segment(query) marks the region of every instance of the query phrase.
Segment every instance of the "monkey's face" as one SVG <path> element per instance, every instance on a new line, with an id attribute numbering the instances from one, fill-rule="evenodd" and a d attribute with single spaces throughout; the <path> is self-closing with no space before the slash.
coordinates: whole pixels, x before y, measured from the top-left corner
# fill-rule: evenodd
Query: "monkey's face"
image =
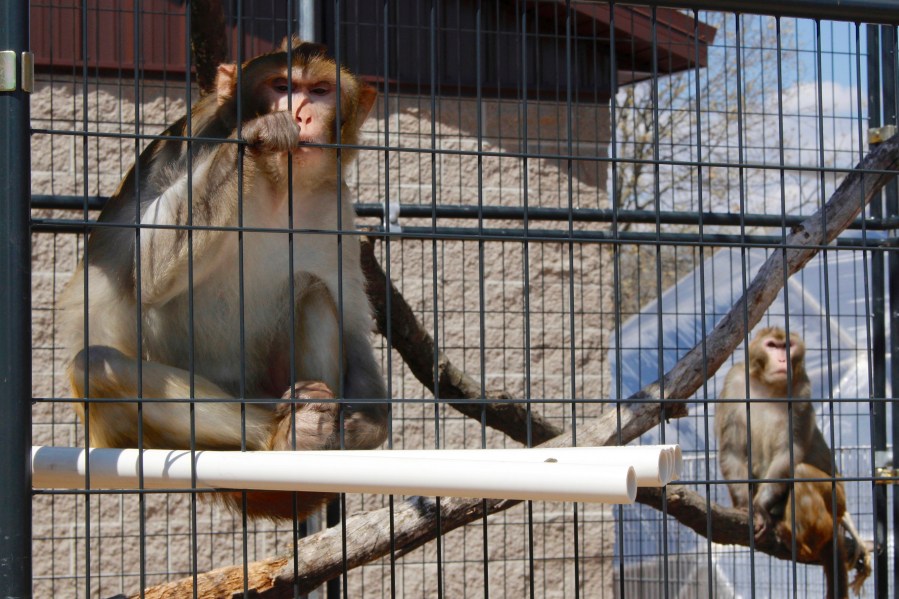
<path id="1" fill-rule="evenodd" d="M 267 79 L 262 85 L 259 93 L 267 108 L 266 112 L 287 111 L 291 114 L 300 131 L 299 145 L 292 153 L 295 162 L 308 168 L 321 162 L 326 150 L 313 144 L 334 144 L 335 118 L 337 99 L 336 85 L 333 80 L 316 77 L 304 69 L 294 68 L 288 78 L 287 73 Z"/>
<path id="2" fill-rule="evenodd" d="M 768 336 L 762 340 L 762 349 L 766 358 L 765 378 L 767 382 L 774 383 L 786 381 L 787 377 L 788 367 L 787 352 L 785 339 L 773 336 Z"/>
<path id="3" fill-rule="evenodd" d="M 771 385 L 786 385 L 788 378 L 788 363 L 792 363 L 792 368 L 795 374 L 801 364 L 804 356 L 804 345 L 797 335 L 791 335 L 788 343 L 786 334 L 780 331 L 776 331 L 756 338 L 751 345 L 750 355 L 753 374 L 758 377 L 764 382 Z"/>

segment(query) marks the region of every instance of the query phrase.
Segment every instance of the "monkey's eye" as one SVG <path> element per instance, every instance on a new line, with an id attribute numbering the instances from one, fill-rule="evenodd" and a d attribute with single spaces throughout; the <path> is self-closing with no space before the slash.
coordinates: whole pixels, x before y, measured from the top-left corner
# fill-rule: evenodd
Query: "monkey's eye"
<path id="1" fill-rule="evenodd" d="M 280 93 L 286 93 L 290 90 L 290 86 L 286 78 L 277 78 L 272 81 L 272 88 L 276 91 Z"/>
<path id="2" fill-rule="evenodd" d="M 312 94 L 320 96 L 327 95 L 331 90 L 331 85 L 325 82 L 321 82 L 315 84 L 310 90 Z"/>

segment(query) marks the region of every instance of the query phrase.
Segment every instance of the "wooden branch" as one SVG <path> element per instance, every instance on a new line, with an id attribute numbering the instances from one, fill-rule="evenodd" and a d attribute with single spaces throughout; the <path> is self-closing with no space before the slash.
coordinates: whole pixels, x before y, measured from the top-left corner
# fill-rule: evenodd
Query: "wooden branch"
<path id="1" fill-rule="evenodd" d="M 442 498 L 439 503 L 432 499 L 416 497 L 405 501 L 396 501 L 392 521 L 389 507 L 350 516 L 346 521 L 346 540 L 347 570 L 391 554 L 391 538 L 397 554 L 405 554 L 446 533 L 490 514 L 500 512 L 520 503 L 519 501 Z M 294 597 L 294 592 L 307 593 L 341 574 L 343 570 L 342 526 L 335 526 L 298 541 L 297 564 L 299 576 L 294 578 L 294 562 L 292 557 L 266 559 L 249 565 L 248 594 L 243 594 L 243 567 L 238 564 L 198 575 L 197 597 L 202 599 L 263 598 L 268 599 Z M 635 437 L 619 439 L 619 414 L 610 409 L 594 422 L 581 429 L 578 436 L 585 444 L 598 445 L 625 443 Z M 621 407 L 620 416 L 623 422 L 640 422 L 623 428 L 634 432 L 658 424 L 659 408 L 648 404 L 641 404 L 633 411 L 625 405 Z M 193 579 L 188 578 L 148 588 L 143 595 L 147 599 L 173 599 L 192 596 Z M 571 437 L 554 439 L 553 446 L 571 444 Z"/>
<path id="2" fill-rule="evenodd" d="M 452 407 L 466 416 L 478 420 L 484 412 L 486 425 L 498 430 L 524 445 L 542 443 L 560 434 L 561 430 L 537 413 L 530 413 L 531 438 L 528 444 L 527 424 L 529 416 L 524 404 L 509 402 L 512 396 L 503 390 L 488 390 L 482 400 L 480 383 L 455 366 L 443 352 L 438 352 L 438 388 L 435 396 L 442 400 L 449 400 Z M 412 309 L 391 282 L 389 289 L 390 312 L 389 316 L 390 330 L 389 340 L 416 378 L 434 393 L 434 340 L 418 321 Z M 386 274 L 376 259 L 371 239 L 363 238 L 361 246 L 361 260 L 368 293 L 379 332 L 387 338 L 388 311 L 387 306 L 388 291 Z M 462 402 L 453 400 L 472 400 Z"/>
<path id="3" fill-rule="evenodd" d="M 192 0 L 190 4 L 191 46 L 197 81 L 201 97 L 214 91 L 217 67 L 228 60 L 228 37 L 225 26 L 224 3 L 219 0 Z"/>
<path id="4" fill-rule="evenodd" d="M 667 512 L 680 523 L 717 544 L 749 546 L 754 529 L 750 524 L 747 510 L 725 507 L 718 504 L 707 502 L 705 496 L 693 491 L 682 485 L 667 485 Z M 775 535 L 773 527 L 769 527 L 762 538 L 756 539 L 754 545 L 757 550 L 775 557 L 788 560 L 792 559 L 791 547 L 780 542 Z M 662 511 L 662 488 L 638 488 L 637 502 Z M 707 526 L 711 517 L 711 536 Z"/>
<path id="5" fill-rule="evenodd" d="M 697 380 L 701 382 L 713 375 L 759 321 L 784 285 L 787 278 L 795 273 L 847 228 L 873 196 L 877 194 L 885 184 L 894 178 L 899 167 L 899 134 L 884 142 L 871 152 L 846 177 L 832 196 L 819 211 L 801 223 L 787 236 L 783 250 L 774 252 L 762 266 L 740 299 L 718 323 L 707 337 L 679 361 L 664 377 L 665 398 L 687 398 L 698 389 Z M 707 359 L 702 360 L 703 352 Z"/>
<path id="6" fill-rule="evenodd" d="M 870 153 L 844 181 L 822 209 L 804 222 L 788 237 L 786 249 L 769 257 L 742 297 L 701 343 L 705 343 L 694 348 L 661 379 L 631 396 L 628 401 L 607 410 L 595 421 L 578 429 L 577 444 L 584 446 L 626 444 L 660 423 L 664 411 L 665 418 L 686 415 L 686 404 L 681 401 L 691 396 L 707 378 L 713 374 L 763 315 L 789 276 L 802 268 L 824 246 L 845 229 L 866 204 L 896 173 L 862 172 L 896 170 L 899 159 L 899 136 L 895 136 Z M 449 531 L 520 503 L 516 501 L 445 498 L 436 503 L 422 497 L 396 504 L 392 518 L 389 507 L 348 517 L 347 522 L 346 569 L 351 569 L 390 554 L 392 541 L 398 555 L 412 550 Z M 341 527 L 337 526 L 298 541 L 297 561 L 298 577 L 294 576 L 293 558 L 274 558 L 249 565 L 248 597 L 280 598 L 307 592 L 340 575 L 344 567 Z M 679 485 L 668 485 L 666 492 L 668 514 L 705 537 L 710 511 L 712 540 L 726 544 L 749 545 L 751 527 L 747 512 L 707 503 L 704 497 Z M 205 598 L 243 598 L 242 566 L 234 566 L 199 575 L 197 597 Z M 158 599 L 191 596 L 192 578 L 149 588 L 144 595 L 147 599 Z M 772 533 L 756 543 L 756 549 L 780 558 L 790 558 L 790 550 L 777 543 Z M 637 501 L 661 509 L 661 490 L 640 489 Z M 571 446 L 574 441 L 569 432 L 547 441 L 544 446 Z M 418 351 L 432 355 L 419 346 Z"/>

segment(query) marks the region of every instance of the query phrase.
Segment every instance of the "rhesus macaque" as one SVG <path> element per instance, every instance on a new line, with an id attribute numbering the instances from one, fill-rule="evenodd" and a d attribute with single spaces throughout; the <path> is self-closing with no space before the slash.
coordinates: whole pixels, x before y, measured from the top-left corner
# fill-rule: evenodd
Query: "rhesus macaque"
<path id="1" fill-rule="evenodd" d="M 804 345 L 798 335 L 790 335 L 788 350 L 787 335 L 782 329 L 770 327 L 761 330 L 749 344 L 749 380 L 747 385 L 745 363 L 736 364 L 728 371 L 719 399 L 746 399 L 749 391 L 750 407 L 751 439 L 747 439 L 747 417 L 745 404 L 739 403 L 719 403 L 716 407 L 715 423 L 720 467 L 726 480 L 764 479 L 752 487 L 744 482 L 727 484 L 735 507 L 747 508 L 752 500 L 764 528 L 771 523 L 773 516 L 782 514 L 782 503 L 789 489 L 788 483 L 770 480 L 792 478 L 791 464 L 806 462 L 832 475 L 830 452 L 816 424 L 813 406 L 809 401 L 792 401 L 792 427 L 789 426 L 789 404 L 784 401 L 764 401 L 772 399 L 809 399 L 811 392 L 810 383 L 804 368 Z M 752 456 L 752 472 L 748 472 L 750 443 Z M 780 506 L 781 513 L 772 514 Z"/>
<path id="2" fill-rule="evenodd" d="M 834 472 L 830 450 L 816 424 L 814 409 L 810 401 L 811 387 L 804 365 L 805 345 L 796 333 L 788 336 L 782 328 L 770 327 L 761 330 L 749 344 L 749 380 L 747 385 L 745 363 L 736 364 L 728 371 L 719 399 L 749 399 L 749 428 L 752 436 L 747 435 L 747 411 L 744 403 L 717 403 L 715 419 L 719 463 L 724 479 L 743 481 L 758 479 L 758 483 L 736 482 L 727 484 L 734 507 L 747 509 L 752 501 L 757 539 L 772 527 L 782 543 L 790 544 L 793 536 L 792 526 L 791 485 L 783 479 L 800 478 L 834 478 Z M 796 540 L 799 560 L 820 562 L 824 567 L 830 598 L 835 587 L 840 598 L 847 595 L 847 560 L 842 530 L 837 531 L 837 544 L 834 548 L 834 523 L 842 524 L 845 512 L 845 499 L 842 483 L 820 482 L 797 482 L 792 488 L 796 519 Z M 834 489 L 836 494 L 836 514 L 833 513 Z M 834 571 L 834 552 L 836 552 L 838 569 Z M 750 448 L 752 471 L 748 471 Z M 789 403 L 781 400 L 790 398 L 797 400 Z M 792 424 L 788 414 L 792 408 Z"/>
<path id="3" fill-rule="evenodd" d="M 385 440 L 388 409 L 385 387 L 370 341 L 371 313 L 365 291 L 357 236 L 333 233 L 353 230 L 354 214 L 350 193 L 337 167 L 337 150 L 310 144 L 357 144 L 359 130 L 374 104 L 377 92 L 343 69 L 339 70 L 323 46 L 294 39 L 272 52 L 243 63 L 219 65 L 214 91 L 191 107 L 191 131 L 182 118 L 163 135 L 201 138 L 189 144 L 181 139 L 160 139 L 148 145 L 106 206 L 88 240 L 84 257 L 60 301 L 62 331 L 69 351 L 69 372 L 74 398 L 119 398 L 129 401 L 74 404 L 86 425 L 92 447 L 137 447 L 140 423 L 144 448 L 190 448 L 192 436 L 196 449 L 279 449 L 374 448 Z M 292 517 L 293 493 L 248 493 L 249 512 L 267 517 Z M 298 497 L 301 518 L 321 505 L 327 495 L 306 493 Z M 347 168 L 356 151 L 342 149 L 343 168 Z M 242 160 L 238 147 L 239 135 L 247 142 Z M 194 422 L 190 416 L 190 397 L 196 398 Z M 288 235 L 287 228 L 315 231 Z M 135 397 L 145 398 L 139 415 Z"/>

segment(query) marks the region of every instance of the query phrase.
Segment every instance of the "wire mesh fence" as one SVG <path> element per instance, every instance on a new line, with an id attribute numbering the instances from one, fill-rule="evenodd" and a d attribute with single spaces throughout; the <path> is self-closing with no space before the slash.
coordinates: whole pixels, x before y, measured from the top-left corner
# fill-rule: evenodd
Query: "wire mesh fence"
<path id="1" fill-rule="evenodd" d="M 325 239 L 339 272 L 364 275 L 372 314 L 370 341 L 391 402 L 385 449 L 513 448 L 556 441 L 569 445 L 678 443 L 685 454 L 682 478 L 664 494 L 641 490 L 634 505 L 485 501 L 347 493 L 308 518 L 254 519 L 198 488 L 190 492 L 91 488 L 32 491 L 32 594 L 57 597 L 169 596 L 456 597 L 829 597 L 821 562 L 845 562 L 855 591 L 880 598 L 895 594 L 895 494 L 889 481 L 899 423 L 891 404 L 896 186 L 889 180 L 865 207 L 864 191 L 840 191 L 847 174 L 876 149 L 893 151 L 886 126 L 896 124 L 896 18 L 879 2 L 746 4 L 670 3 L 681 8 L 585 1 L 186 2 L 144 0 L 135 2 L 31 2 L 30 33 L 37 73 L 31 101 L 32 439 L 35 446 L 87 447 L 90 432 L 71 406 L 73 398 L 98 413 L 112 402 L 72 376 L 72 316 L 59 307 L 67 285 L 96 300 L 77 314 L 78 344 L 102 344 L 105 327 L 120 326 L 136 339 L 137 391 L 112 396 L 135 410 L 134 427 L 153 435 L 154 364 L 182 365 L 190 381 L 178 404 L 191 412 L 168 411 L 164 428 L 187 427 L 195 451 L 204 398 L 196 380 L 224 381 L 243 439 L 229 448 L 249 448 L 253 364 L 264 363 L 275 380 L 303 330 L 260 359 L 252 345 L 258 323 L 273 318 L 257 305 L 269 271 L 288 257 L 265 253 L 272 245 L 296 257 L 291 272 L 302 272 L 309 239 Z M 841 489 L 859 537 L 845 554 L 830 548 L 810 557 L 783 535 L 758 536 L 752 515 L 734 509 L 718 460 L 715 415 L 727 370 L 749 359 L 747 341 L 763 326 L 780 326 L 802 337 L 815 421 L 837 475 L 823 473 L 828 490 Z M 254 75 L 247 62 L 295 35 L 327 46 L 329 58 L 378 92 L 356 139 L 311 140 L 311 149 L 329 157 L 322 174 L 305 174 L 306 162 L 288 168 L 280 220 L 252 221 L 263 192 L 253 187 L 224 192 L 200 168 L 211 147 L 230 147 L 236 181 L 257 177 L 256 147 L 242 141 L 260 112 L 249 95 L 237 104 L 239 129 L 212 136 L 203 119 L 223 119 L 219 63 L 236 64 L 237 90 Z M 154 237 L 185 246 L 181 334 L 150 343 L 174 316 L 147 299 Z M 147 208 L 176 185 L 158 182 L 181 169 L 190 221 L 167 225 L 149 219 Z M 858 211 L 827 240 L 797 241 L 832 200 Z M 194 208 L 211 196 L 237 206 L 233 222 L 211 222 Z M 297 199 L 328 176 L 347 182 L 310 211 Z M 130 265 L 114 286 L 78 263 Z M 332 290 L 339 330 L 354 299 L 345 282 Z M 229 285 L 238 274 L 239 324 L 229 320 L 227 292 L 207 283 Z M 222 344 L 238 362 L 202 362 L 204 344 Z M 200 248 L 209 232 L 226 241 L 207 267 Z M 739 304 L 755 279 L 779 294 Z M 318 213 L 334 213 L 345 198 L 356 212 L 321 227 Z M 335 68 L 311 84 L 333 82 L 343 103 L 348 93 Z M 807 249 L 814 255 L 790 277 L 789 256 Z M 86 243 L 96 231 L 115 231 L 116 243 Z M 141 155 L 134 191 L 120 183 Z M 739 330 L 722 344 L 719 328 L 729 318 Z M 120 211 L 114 199 L 129 192 L 140 200 Z M 123 312 L 109 288 L 131 290 Z M 845 534 L 818 513 L 828 539 Z M 341 388 L 353 359 L 337 358 Z M 338 334 L 337 354 L 354 351 L 348 336 Z M 794 517 L 773 514 L 797 527 L 804 508 L 797 500 Z M 896 160 L 867 167 L 892 177 Z M 168 126 L 190 114 L 183 136 Z M 792 462 L 787 487 L 800 480 Z M 838 226 L 828 211 L 822 227 Z M 160 446 L 144 435 L 140 447 Z"/>

